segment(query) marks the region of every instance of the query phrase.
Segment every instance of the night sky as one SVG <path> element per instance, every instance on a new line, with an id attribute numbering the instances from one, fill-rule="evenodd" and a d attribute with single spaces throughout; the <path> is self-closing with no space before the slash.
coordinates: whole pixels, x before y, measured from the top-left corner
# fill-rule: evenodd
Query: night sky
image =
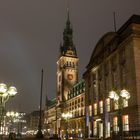
<path id="1" fill-rule="evenodd" d="M 9 100 L 7 106 L 7 110 L 11 110 L 30 112 L 39 108 L 40 87 L 41 69 L 44 68 L 43 106 L 44 104 L 46 93 L 50 99 L 51 98 L 55 97 L 56 91 L 56 62 L 58 58 L 59 54 L 59 45 L 63 38 L 62 34 L 64 29 L 67 16 L 67 4 L 66 0 L 0 0 L 0 65 L 0 82 L 5 82 L 8 86 L 13 85 L 17 87 L 18 92 L 17 96 Z M 79 59 L 79 79 L 81 79 L 82 75 L 85 70 L 85 68 L 88 63 L 94 47 L 98 41 L 106 32 L 114 30 L 113 23 L 113 12 L 116 11 L 116 23 L 117 29 L 124 24 L 129 17 L 133 14 L 137 14 L 140 15 L 140 0 L 69 0 L 70 19 L 73 27 L 74 33 L 74 43 L 76 46 Z"/>

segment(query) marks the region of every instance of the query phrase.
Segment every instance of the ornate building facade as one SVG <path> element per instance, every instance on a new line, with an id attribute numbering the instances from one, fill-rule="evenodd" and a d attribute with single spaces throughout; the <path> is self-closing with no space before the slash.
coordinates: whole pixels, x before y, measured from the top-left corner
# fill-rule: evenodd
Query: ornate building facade
<path id="1" fill-rule="evenodd" d="M 124 132 L 136 131 L 140 130 L 140 105 L 140 72 L 140 16 L 133 15 L 117 32 L 109 32 L 104 35 L 98 42 L 94 49 L 86 71 L 83 76 L 85 80 L 86 89 L 85 93 L 86 111 L 86 119 L 89 119 L 86 123 L 86 131 L 87 137 L 102 138 L 106 139 L 114 136 L 120 134 L 118 135 L 124 136 Z M 121 97 L 123 90 L 128 91 L 124 93 L 129 93 L 129 98 L 125 98 Z M 110 95 L 110 91 L 114 91 L 118 94 L 115 94 L 115 100 L 111 99 Z"/>
<path id="2" fill-rule="evenodd" d="M 49 138 L 50 137 L 54 134 L 56 133 L 56 104 L 57 106 L 56 98 L 55 98 L 51 100 L 46 99 L 46 108 L 44 112 L 44 117 L 45 115 L 44 120 L 44 124 L 46 131 L 47 129 L 46 134 Z"/>
<path id="3" fill-rule="evenodd" d="M 57 62 L 57 94 L 55 102 L 53 104 L 47 105 L 45 112 L 45 117 L 46 129 L 52 133 L 57 134 L 61 137 L 65 138 L 68 132 L 69 137 L 73 138 L 82 137 L 99 139 L 111 139 L 109 138 L 115 139 L 114 137 L 118 135 L 122 137 L 130 132 L 136 132 L 140 130 L 140 85 L 140 71 L 139 73 L 140 65 L 140 16 L 135 15 L 130 18 L 117 32 L 109 32 L 104 35 L 98 42 L 94 49 L 89 62 L 86 68 L 87 68 L 86 72 L 82 75 L 84 80 L 78 81 L 78 59 L 77 55 L 76 48 L 73 42 L 73 32 L 68 14 L 66 25 L 63 34 L 63 44 L 60 45 L 60 55 Z M 63 114 L 67 114 L 67 113 L 71 114 L 69 118 L 64 118 Z"/>
<path id="4" fill-rule="evenodd" d="M 76 48 L 73 42 L 73 30 L 70 22 L 69 13 L 68 14 L 66 24 L 63 34 L 63 42 L 60 46 L 60 54 L 57 63 L 57 88 L 56 103 L 49 105 L 48 106 L 45 111 L 45 120 L 46 128 L 54 134 L 58 134 L 61 137 L 66 137 L 67 132 L 69 137 L 82 137 L 84 136 L 85 126 L 85 84 L 83 80 L 82 79 L 79 83 L 78 80 L 78 58 Z M 67 113 L 71 114 L 71 117 L 67 120 L 61 115 L 63 114 L 67 114 Z M 67 131 L 68 128 L 68 133 Z"/>

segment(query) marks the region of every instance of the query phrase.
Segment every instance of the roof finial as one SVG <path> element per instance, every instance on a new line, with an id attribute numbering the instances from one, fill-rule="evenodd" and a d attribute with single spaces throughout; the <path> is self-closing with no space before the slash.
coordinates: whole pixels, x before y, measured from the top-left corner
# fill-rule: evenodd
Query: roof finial
<path id="1" fill-rule="evenodd" d="M 116 14 L 117 13 L 113 12 L 113 16 L 114 24 L 114 30 L 116 33 Z"/>
<path id="2" fill-rule="evenodd" d="M 68 12 L 69 10 L 69 2 L 70 1 L 66 0 L 67 10 Z"/>
<path id="3" fill-rule="evenodd" d="M 68 0 L 67 1 L 67 23 L 70 23 L 69 10 L 69 4 Z"/>

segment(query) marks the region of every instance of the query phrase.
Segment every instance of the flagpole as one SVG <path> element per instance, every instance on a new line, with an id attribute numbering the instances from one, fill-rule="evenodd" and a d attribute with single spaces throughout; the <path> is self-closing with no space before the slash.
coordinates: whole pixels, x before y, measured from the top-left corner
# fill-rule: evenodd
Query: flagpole
<path id="1" fill-rule="evenodd" d="M 40 107 L 39 114 L 39 118 L 38 131 L 36 135 L 37 138 L 43 138 L 42 129 L 42 96 L 43 82 L 43 70 L 42 68 L 41 75 L 41 86 L 40 99 Z"/>

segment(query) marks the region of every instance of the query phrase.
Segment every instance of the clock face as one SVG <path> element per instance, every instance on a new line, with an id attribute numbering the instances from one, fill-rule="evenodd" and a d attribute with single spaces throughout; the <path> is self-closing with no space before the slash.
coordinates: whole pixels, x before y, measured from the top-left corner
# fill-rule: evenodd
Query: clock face
<path id="1" fill-rule="evenodd" d="M 71 80 L 73 79 L 73 75 L 72 74 L 68 74 L 67 77 L 70 81 Z"/>

